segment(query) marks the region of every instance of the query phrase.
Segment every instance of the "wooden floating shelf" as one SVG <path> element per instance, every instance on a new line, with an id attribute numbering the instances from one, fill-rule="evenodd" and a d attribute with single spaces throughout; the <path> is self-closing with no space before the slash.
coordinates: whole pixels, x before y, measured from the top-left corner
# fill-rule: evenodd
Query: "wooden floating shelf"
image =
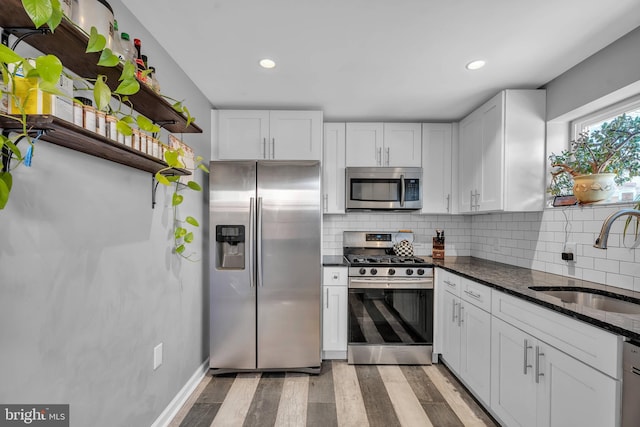
<path id="1" fill-rule="evenodd" d="M 38 139 L 117 163 L 155 174 L 160 170 L 168 167 L 167 163 L 159 159 L 131 148 L 79 126 L 51 115 L 29 115 L 27 121 L 28 130 L 42 130 L 46 132 Z M 7 130 L 15 129 L 19 132 L 23 131 L 20 124 L 17 120 L 4 117 L 0 117 L 0 128 Z M 178 168 L 173 168 L 162 173 L 166 175 L 192 175 L 189 170 Z"/>
<path id="2" fill-rule="evenodd" d="M 99 53 L 85 53 L 88 36 L 65 17 L 52 34 L 34 34 L 27 37 L 24 41 L 38 50 L 46 54 L 52 54 L 58 57 L 65 67 L 84 78 L 94 78 L 99 74 L 107 76 L 107 85 L 113 90 L 117 88 L 122 70 L 122 66 L 110 67 L 103 67 L 96 65 L 99 59 Z M 149 87 L 141 83 L 139 92 L 128 97 L 137 112 L 157 123 L 162 123 L 164 128 L 173 133 L 202 133 L 202 129 L 193 123 L 186 127 L 187 118 L 175 110 L 167 100 L 157 94 Z M 20 0 L 2 0 L 0 19 L 0 26 L 10 33 L 18 36 L 25 33 L 26 29 L 33 28 L 33 24 L 25 12 Z"/>

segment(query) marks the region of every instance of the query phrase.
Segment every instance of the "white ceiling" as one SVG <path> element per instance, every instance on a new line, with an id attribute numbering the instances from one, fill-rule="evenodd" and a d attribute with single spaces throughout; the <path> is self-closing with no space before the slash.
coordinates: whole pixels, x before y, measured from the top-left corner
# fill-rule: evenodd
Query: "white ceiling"
<path id="1" fill-rule="evenodd" d="M 155 0 L 151 10 L 149 0 L 122 0 L 217 108 L 322 109 L 326 121 L 385 120 L 405 121 L 458 120 L 502 88 L 537 88 L 640 25 L 640 0 L 178 0 Z M 483 69 L 473 72 L 464 69 L 466 63 L 480 57 L 488 62 Z M 274 59 L 278 65 L 272 71 L 260 68 L 257 61 L 266 57 Z"/>

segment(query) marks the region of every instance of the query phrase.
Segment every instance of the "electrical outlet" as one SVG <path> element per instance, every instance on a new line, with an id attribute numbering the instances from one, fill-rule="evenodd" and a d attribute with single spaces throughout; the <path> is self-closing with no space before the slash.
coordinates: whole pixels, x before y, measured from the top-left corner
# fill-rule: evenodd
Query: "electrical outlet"
<path id="1" fill-rule="evenodd" d="M 571 261 L 575 262 L 577 257 L 577 243 L 575 242 L 566 242 L 562 253 L 562 259 L 566 261 Z"/>
<path id="2" fill-rule="evenodd" d="M 153 369 L 156 370 L 163 362 L 163 343 L 161 343 L 154 347 L 153 358 Z"/>

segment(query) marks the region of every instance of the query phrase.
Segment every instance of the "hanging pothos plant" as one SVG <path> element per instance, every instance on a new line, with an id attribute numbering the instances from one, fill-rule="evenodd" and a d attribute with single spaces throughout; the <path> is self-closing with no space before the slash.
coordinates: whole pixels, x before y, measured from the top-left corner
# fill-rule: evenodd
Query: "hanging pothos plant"
<path id="1" fill-rule="evenodd" d="M 44 92 L 65 97 L 67 96 L 56 88 L 63 71 L 63 65 L 57 56 L 46 54 L 33 59 L 24 58 L 7 46 L 0 44 L 0 71 L 2 75 L 1 91 L 15 107 L 19 114 L 0 113 L 2 117 L 16 121 L 19 125 L 10 135 L 0 134 L 0 144 L 2 167 L 0 174 L 0 211 L 7 205 L 13 184 L 12 170 L 24 163 L 29 166 L 34 146 L 34 134 L 27 124 L 26 107 L 30 96 L 35 96 L 30 89 L 25 95 L 16 92 L 16 78 L 36 79 L 38 89 Z M 92 90 L 96 109 L 110 113 L 117 118 L 117 131 L 124 135 L 132 136 L 134 123 L 140 130 L 152 133 L 160 132 L 160 128 L 147 118 L 141 115 L 133 115 L 134 107 L 128 97 L 140 91 L 140 84 L 136 76 L 136 68 L 132 63 L 124 62 L 117 87 L 113 92 L 106 83 L 107 76 L 97 75 L 95 79 L 80 79 L 86 90 Z M 178 217 L 178 206 L 183 202 L 183 196 L 178 192 L 183 188 L 201 192 L 201 187 L 194 181 L 190 181 L 184 186 L 179 185 L 179 177 L 163 175 L 173 168 L 185 168 L 184 164 L 181 160 L 185 153 L 181 148 L 166 147 L 164 158 L 168 166 L 157 172 L 155 176 L 158 182 L 168 186 L 173 185 L 172 207 L 174 215 L 174 252 L 184 258 L 191 260 L 194 254 L 186 254 L 186 245 L 193 242 L 194 235 L 185 226 L 198 227 L 199 223 L 195 218 L 188 216 L 183 220 Z M 22 0 L 23 8 L 37 29 L 46 24 L 52 33 L 62 21 L 63 15 L 59 0 Z M 116 67 L 121 61 L 106 45 L 106 38 L 92 26 L 89 36 L 86 53 L 100 52 L 98 65 L 106 67 Z M 180 101 L 161 95 L 172 102 L 173 108 L 187 117 L 186 128 L 194 121 L 189 111 Z M 209 171 L 202 162 L 202 157 L 198 156 L 195 160 L 197 168 L 205 172 Z M 26 141 L 26 148 L 24 152 L 17 146 L 20 141 Z M 112 108 L 111 101 L 116 98 L 117 108 Z"/>

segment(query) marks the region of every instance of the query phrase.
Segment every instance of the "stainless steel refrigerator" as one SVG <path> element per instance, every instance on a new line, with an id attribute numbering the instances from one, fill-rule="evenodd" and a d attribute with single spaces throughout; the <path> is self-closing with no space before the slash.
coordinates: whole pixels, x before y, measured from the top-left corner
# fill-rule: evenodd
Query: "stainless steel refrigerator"
<path id="1" fill-rule="evenodd" d="M 320 352 L 321 260 L 321 219 L 320 164 L 314 161 L 214 161 L 210 165 L 210 319 L 210 366 L 214 373 L 243 370 L 296 370 L 318 373 L 321 360 Z"/>

